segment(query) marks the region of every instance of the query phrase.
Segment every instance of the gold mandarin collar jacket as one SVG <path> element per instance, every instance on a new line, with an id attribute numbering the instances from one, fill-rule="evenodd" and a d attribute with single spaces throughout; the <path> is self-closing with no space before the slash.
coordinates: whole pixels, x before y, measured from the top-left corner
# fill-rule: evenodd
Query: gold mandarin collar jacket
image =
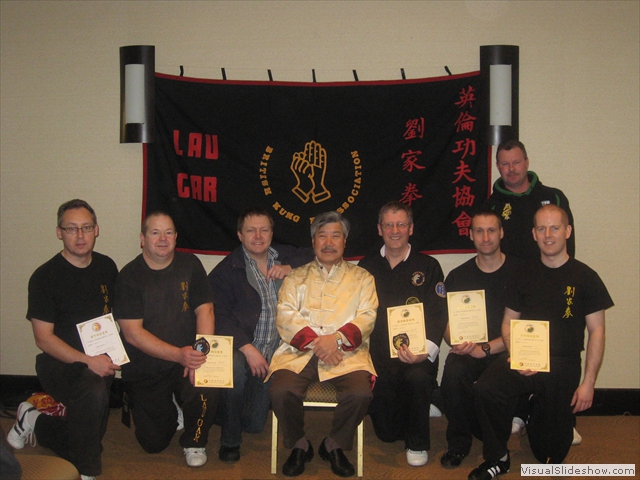
<path id="1" fill-rule="evenodd" d="M 343 347 L 344 357 L 338 365 L 329 366 L 319 360 L 318 373 L 320 382 L 359 370 L 364 370 L 376 375 L 369 351 L 369 337 L 374 327 L 378 302 L 373 276 L 363 269 L 344 260 L 333 267 L 327 275 L 326 269 L 316 260 L 292 271 L 284 280 L 279 293 L 276 324 L 282 340 L 272 359 L 267 379 L 276 370 L 287 369 L 299 374 L 314 355 L 308 344 L 318 336 L 330 334 L 340 331 L 347 340 Z"/>

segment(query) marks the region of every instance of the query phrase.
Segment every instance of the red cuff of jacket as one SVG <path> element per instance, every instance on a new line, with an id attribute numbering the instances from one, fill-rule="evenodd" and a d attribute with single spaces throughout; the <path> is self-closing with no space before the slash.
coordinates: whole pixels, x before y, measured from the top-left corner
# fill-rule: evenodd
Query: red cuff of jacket
<path id="1" fill-rule="evenodd" d="M 309 327 L 305 327 L 298 332 L 294 336 L 289 344 L 301 351 L 308 350 L 308 344 L 312 341 L 319 336 Z"/>
<path id="2" fill-rule="evenodd" d="M 351 345 L 343 344 L 342 348 L 346 351 L 350 351 L 355 349 L 361 345 L 362 341 L 362 335 L 360 329 L 355 325 L 351 323 L 347 323 L 338 330 L 340 332 L 344 335 L 350 344 Z"/>

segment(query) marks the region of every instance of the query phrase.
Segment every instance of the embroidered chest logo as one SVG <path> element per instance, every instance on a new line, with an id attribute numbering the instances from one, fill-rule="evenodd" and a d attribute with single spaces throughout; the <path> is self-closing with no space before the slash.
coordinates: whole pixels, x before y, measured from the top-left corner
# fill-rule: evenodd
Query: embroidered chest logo
<path id="1" fill-rule="evenodd" d="M 512 208 L 509 202 L 503 206 L 502 214 L 501 214 L 504 220 L 509 220 L 512 213 Z"/>
<path id="2" fill-rule="evenodd" d="M 419 286 L 423 285 L 426 279 L 426 277 L 424 273 L 419 271 L 413 273 L 411 279 L 411 281 L 414 286 Z"/>
<path id="3" fill-rule="evenodd" d="M 182 312 L 185 312 L 189 310 L 189 282 L 180 282 L 180 287 L 182 294 L 183 304 L 182 308 Z"/>
<path id="4" fill-rule="evenodd" d="M 110 313 L 109 302 L 109 294 L 107 285 L 101 284 L 100 287 L 101 293 L 103 297 L 104 301 L 103 315 L 104 314 L 106 314 Z"/>
<path id="5" fill-rule="evenodd" d="M 562 318 L 568 318 L 573 317 L 572 310 L 571 312 L 571 307 L 573 304 L 573 300 L 575 296 L 575 290 L 576 288 L 571 286 L 567 286 L 565 290 L 566 302 L 566 307 L 565 312 Z"/>
<path id="6" fill-rule="evenodd" d="M 420 301 L 417 297 L 411 296 L 413 297 L 409 297 L 406 301 L 405 304 L 408 305 L 420 303 Z"/>
<path id="7" fill-rule="evenodd" d="M 443 282 L 438 282 L 438 283 L 435 288 L 435 291 L 437 295 L 443 298 L 446 298 L 447 294 L 446 293 L 446 288 Z"/>

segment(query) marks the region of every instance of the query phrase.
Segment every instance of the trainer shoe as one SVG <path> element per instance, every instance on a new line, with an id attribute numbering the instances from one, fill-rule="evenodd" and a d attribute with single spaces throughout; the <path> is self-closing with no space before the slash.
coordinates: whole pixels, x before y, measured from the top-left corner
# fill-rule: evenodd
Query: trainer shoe
<path id="1" fill-rule="evenodd" d="M 35 422 L 40 413 L 31 403 L 25 401 L 20 404 L 17 410 L 15 423 L 8 433 L 7 438 L 8 443 L 15 449 L 22 449 L 27 442 L 32 446 L 36 446 L 36 439 L 34 433 Z"/>
<path id="2" fill-rule="evenodd" d="M 410 449 L 407 449 L 406 452 L 407 463 L 411 466 L 419 467 L 420 466 L 424 466 L 428 461 L 428 451 L 414 451 Z"/>
<path id="3" fill-rule="evenodd" d="M 582 437 L 578 432 L 574 426 L 573 431 L 573 437 L 572 444 L 573 446 L 578 445 L 580 445 L 582 441 Z"/>
<path id="4" fill-rule="evenodd" d="M 505 461 L 500 460 L 492 462 L 486 461 L 470 472 L 467 480 L 489 480 L 500 475 L 508 472 L 510 468 L 510 457 L 508 453 Z"/>
<path id="5" fill-rule="evenodd" d="M 516 434 L 520 432 L 526 425 L 524 421 L 521 418 L 517 417 L 513 417 L 512 421 L 512 425 L 511 434 Z"/>
<path id="6" fill-rule="evenodd" d="M 193 467 L 198 467 L 204 465 L 207 461 L 207 457 L 206 453 L 205 448 L 184 448 L 184 453 L 187 465 Z"/>

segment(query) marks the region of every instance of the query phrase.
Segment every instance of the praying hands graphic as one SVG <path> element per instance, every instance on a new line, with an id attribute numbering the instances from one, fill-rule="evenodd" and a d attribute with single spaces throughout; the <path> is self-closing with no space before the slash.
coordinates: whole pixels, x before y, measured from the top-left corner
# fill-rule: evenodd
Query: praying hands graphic
<path id="1" fill-rule="evenodd" d="M 310 196 L 312 201 L 316 204 L 331 198 L 331 194 L 324 184 L 327 165 L 327 159 L 326 150 L 318 143 L 313 140 L 305 144 L 305 148 L 303 152 L 295 152 L 290 167 L 296 178 L 297 184 L 291 191 L 304 203 L 308 203 Z"/>

